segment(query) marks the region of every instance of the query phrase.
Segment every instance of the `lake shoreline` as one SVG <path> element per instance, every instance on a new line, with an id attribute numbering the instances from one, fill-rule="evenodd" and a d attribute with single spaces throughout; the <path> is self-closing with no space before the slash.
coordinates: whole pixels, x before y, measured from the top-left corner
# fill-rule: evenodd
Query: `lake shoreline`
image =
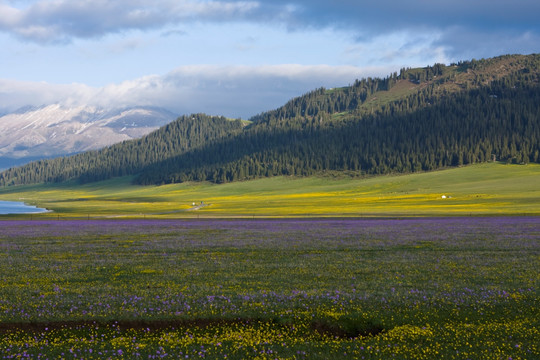
<path id="1" fill-rule="evenodd" d="M 52 211 L 47 209 L 42 208 L 38 208 L 37 206 L 32 205 L 28 205 L 24 202 L 12 201 L 6 201 L 0 200 L 0 215 L 36 214 L 40 214 L 50 212 Z"/>

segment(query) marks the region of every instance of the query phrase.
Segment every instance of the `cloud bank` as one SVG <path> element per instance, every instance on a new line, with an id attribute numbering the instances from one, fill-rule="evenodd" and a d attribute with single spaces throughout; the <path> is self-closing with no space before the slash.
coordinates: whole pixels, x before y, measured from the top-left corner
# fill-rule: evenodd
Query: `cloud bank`
<path id="1" fill-rule="evenodd" d="M 98 38 L 110 34 L 136 30 L 165 29 L 169 26 L 199 22 L 249 22 L 274 26 L 284 26 L 291 31 L 302 31 L 311 29 L 330 28 L 348 31 L 361 43 L 380 35 L 405 32 L 424 33 L 441 33 L 439 44 L 453 57 L 462 57 L 474 52 L 479 53 L 478 45 L 485 49 L 483 56 L 497 55 L 507 49 L 517 52 L 526 53 L 538 51 L 540 2 L 536 0 L 475 0 L 435 1 L 415 0 L 405 1 L 385 0 L 373 1 L 343 0 L 338 2 L 325 0 L 270 0 L 236 1 L 215 0 L 211 1 L 194 0 L 37 0 L 24 2 L 0 0 L 0 30 L 31 42 L 46 43 L 68 42 L 78 38 Z M 494 44 L 500 39 L 503 43 L 494 47 L 482 46 L 483 43 Z"/>
<path id="2" fill-rule="evenodd" d="M 117 84 L 111 84 L 100 88 L 92 87 L 82 84 L 66 84 L 62 85 L 8 80 L 0 80 L 0 104 L 10 104 L 4 111 L 13 111 L 20 107 L 29 105 L 38 106 L 45 104 L 57 103 L 68 106 L 90 105 L 105 107 L 158 106 L 166 108 L 180 115 L 185 114 L 202 112 L 214 115 L 222 115 L 235 118 L 248 118 L 258 113 L 276 108 L 284 104 L 289 99 L 322 86 L 329 88 L 351 84 L 355 79 L 374 75 L 387 76 L 391 69 L 379 68 L 360 68 L 351 66 L 299 65 L 242 66 L 218 66 L 212 65 L 184 66 L 162 76 L 156 75 L 147 76 Z"/>
<path id="3" fill-rule="evenodd" d="M 15 7 L 16 2 L 0 3 L 0 29 L 30 41 L 41 42 L 68 42 L 75 38 L 90 38 L 101 37 L 108 34 L 132 30 L 145 30 L 163 27 L 170 24 L 194 21 L 223 21 L 243 18 L 254 11 L 258 7 L 258 3 L 246 1 L 234 2 L 207 1 L 143 0 L 38 0 L 25 7 Z"/>

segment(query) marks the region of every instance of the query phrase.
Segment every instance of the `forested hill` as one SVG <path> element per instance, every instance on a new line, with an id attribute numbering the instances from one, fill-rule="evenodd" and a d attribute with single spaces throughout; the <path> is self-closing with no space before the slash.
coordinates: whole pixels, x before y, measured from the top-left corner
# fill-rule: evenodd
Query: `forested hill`
<path id="1" fill-rule="evenodd" d="M 184 116 L 171 124 L 139 140 L 126 142 L 101 150 L 58 159 L 36 162 L 0 173 L 0 184 L 5 185 L 78 179 L 83 182 L 100 180 L 123 175 L 138 175 L 134 180 L 141 184 L 158 184 L 186 181 L 211 181 L 219 183 L 275 175 L 310 175 L 325 171 L 351 171 L 357 174 L 378 174 L 423 171 L 496 159 L 518 163 L 540 162 L 540 55 L 514 55 L 448 65 L 438 64 L 420 69 L 404 69 L 385 78 L 356 80 L 351 86 L 335 89 L 318 89 L 288 102 L 283 107 L 253 117 L 250 124 L 202 115 Z"/>

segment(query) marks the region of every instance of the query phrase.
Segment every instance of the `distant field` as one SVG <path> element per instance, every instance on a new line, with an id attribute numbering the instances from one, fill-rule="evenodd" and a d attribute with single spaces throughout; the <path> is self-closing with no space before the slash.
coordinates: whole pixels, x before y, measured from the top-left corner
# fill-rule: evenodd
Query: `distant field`
<path id="1" fill-rule="evenodd" d="M 54 185 L 36 185 L 0 189 L 0 199 L 26 202 L 53 210 L 52 213 L 32 216 L 42 218 L 63 216 L 70 217 L 128 216 L 181 217 L 250 217 L 254 216 L 283 217 L 323 216 L 368 217 L 372 216 L 509 215 L 540 215 L 540 164 L 510 165 L 498 163 L 487 163 L 453 169 L 408 175 L 385 176 L 361 179 L 348 177 L 344 175 L 302 178 L 280 177 L 218 185 L 207 183 L 189 183 L 158 186 L 136 186 L 130 184 L 131 178 L 120 178 L 108 181 L 83 185 L 73 183 Z"/>

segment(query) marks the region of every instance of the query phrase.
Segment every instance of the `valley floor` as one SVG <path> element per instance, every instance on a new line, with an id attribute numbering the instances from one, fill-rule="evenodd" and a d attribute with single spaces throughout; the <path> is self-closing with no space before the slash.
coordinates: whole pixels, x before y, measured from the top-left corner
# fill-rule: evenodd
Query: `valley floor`
<path id="1" fill-rule="evenodd" d="M 142 186 L 130 185 L 131 178 L 119 178 L 108 181 L 79 185 L 75 183 L 0 188 L 0 200 L 22 201 L 53 211 L 42 215 L 33 215 L 33 218 L 85 217 L 170 217 L 174 218 L 265 217 L 384 217 L 407 216 L 463 216 L 540 215 L 540 164 L 508 165 L 500 163 L 487 163 L 425 173 L 364 178 L 351 177 L 336 173 L 307 178 L 277 177 L 218 185 L 209 183 L 188 183 L 157 186 Z"/>

